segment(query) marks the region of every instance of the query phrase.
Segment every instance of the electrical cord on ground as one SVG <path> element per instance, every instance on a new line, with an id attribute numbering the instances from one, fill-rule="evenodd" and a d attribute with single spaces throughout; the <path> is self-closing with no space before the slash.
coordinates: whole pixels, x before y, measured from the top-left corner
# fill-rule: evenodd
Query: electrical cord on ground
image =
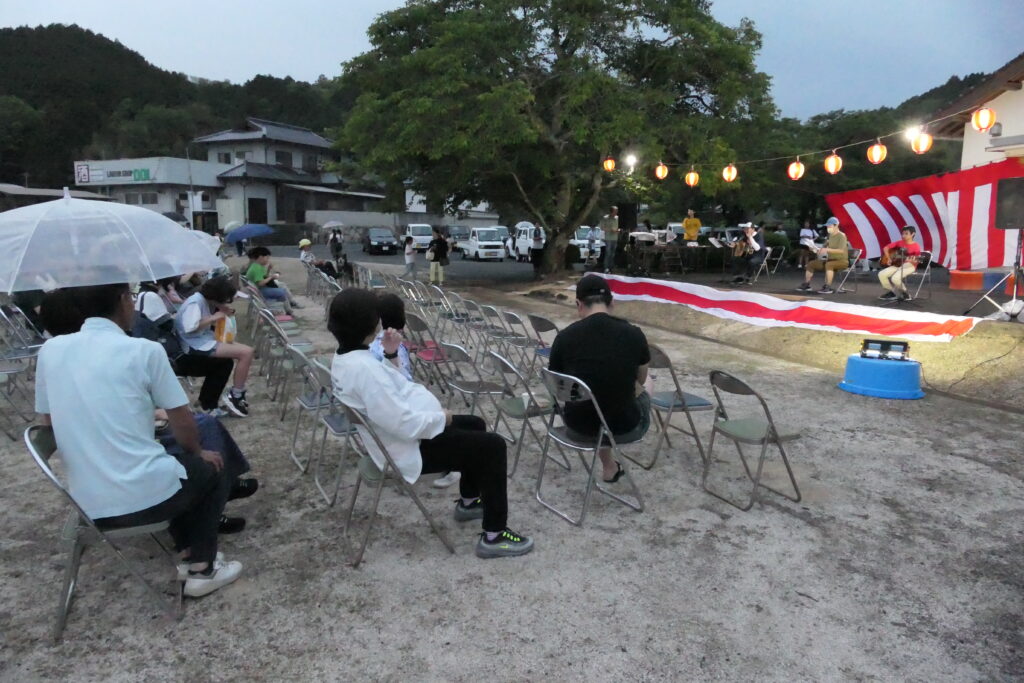
<path id="1" fill-rule="evenodd" d="M 923 363 L 921 369 L 921 379 L 923 384 L 929 389 L 937 391 L 951 392 L 955 387 L 966 379 L 971 374 L 976 370 L 984 365 L 1001 359 L 1007 356 L 1017 349 L 1024 340 L 1022 337 L 1007 351 L 997 356 L 982 361 L 967 369 L 961 377 L 944 389 L 940 389 L 932 385 L 926 380 Z"/>

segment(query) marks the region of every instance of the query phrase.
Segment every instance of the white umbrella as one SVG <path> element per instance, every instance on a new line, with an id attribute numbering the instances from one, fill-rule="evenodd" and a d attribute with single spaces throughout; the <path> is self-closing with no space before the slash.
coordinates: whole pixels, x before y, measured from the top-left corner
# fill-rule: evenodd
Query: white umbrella
<path id="1" fill-rule="evenodd" d="M 244 222 L 235 220 L 236 221 L 231 221 L 227 223 L 224 227 L 224 233 L 226 234 L 237 228 L 242 226 Z"/>
<path id="2" fill-rule="evenodd" d="M 321 230 L 327 230 L 341 228 L 345 227 L 344 223 L 340 221 L 333 220 L 325 223 L 321 226 Z"/>
<path id="3" fill-rule="evenodd" d="M 148 281 L 190 272 L 205 272 L 225 266 L 201 241 L 189 236 L 190 231 L 152 210 L 110 202 L 72 199 L 65 189 L 65 198 L 0 213 L 0 291 L 11 293 L 18 291 Z"/>
<path id="4" fill-rule="evenodd" d="M 187 232 L 196 239 L 215 255 L 218 254 L 222 246 L 220 239 L 201 230 L 192 230 Z"/>

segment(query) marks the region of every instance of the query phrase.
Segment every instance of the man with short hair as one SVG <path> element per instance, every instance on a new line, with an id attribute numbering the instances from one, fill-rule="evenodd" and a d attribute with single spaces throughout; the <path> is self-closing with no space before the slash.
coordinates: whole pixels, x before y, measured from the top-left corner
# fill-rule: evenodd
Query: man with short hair
<path id="1" fill-rule="evenodd" d="M 614 268 L 618 240 L 619 222 L 617 206 L 611 206 L 608 214 L 601 219 L 598 225 L 604 234 L 605 250 L 604 259 L 605 273 L 611 273 Z"/>
<path id="2" fill-rule="evenodd" d="M 550 370 L 579 378 L 589 386 L 602 413 L 617 442 L 628 443 L 640 440 L 650 427 L 650 399 L 645 389 L 650 352 L 645 335 L 638 327 L 611 315 L 612 295 L 608 282 L 597 274 L 587 274 L 577 283 L 576 302 L 579 320 L 561 331 L 553 341 L 549 363 Z M 600 429 L 600 421 L 590 402 L 566 405 L 564 419 L 571 435 L 582 440 L 595 437 Z M 619 480 L 622 474 L 621 465 L 613 460 L 610 449 L 604 448 L 599 451 L 603 469 L 603 480 L 609 484 Z"/>
<path id="3" fill-rule="evenodd" d="M 835 292 L 832 287 L 835 271 L 848 269 L 849 265 L 849 255 L 847 238 L 840 228 L 840 221 L 834 217 L 830 217 L 826 222 L 828 236 L 826 245 L 817 249 L 816 253 L 817 257 L 808 262 L 805 273 L 805 281 L 798 287 L 798 291 L 811 291 L 810 283 L 815 272 L 825 270 L 825 284 L 817 293 L 822 294 L 831 294 Z"/>
<path id="4" fill-rule="evenodd" d="M 160 343 L 128 336 L 134 317 L 133 301 L 127 283 L 67 289 L 73 306 L 85 321 L 80 331 L 49 339 L 39 351 L 36 381 L 36 409 L 43 424 L 51 424 L 67 475 L 69 492 L 88 516 L 102 527 L 126 527 L 170 521 L 170 532 L 188 565 L 179 566 L 179 574 L 185 581 L 184 594 L 194 597 L 205 595 L 237 579 L 242 569 L 241 563 L 218 560 L 217 533 L 231 485 L 220 453 L 201 449 L 199 432 L 185 396 Z M 154 415 L 157 408 L 166 410 L 168 423 L 182 452 L 176 459 L 154 439 Z"/>
<path id="5" fill-rule="evenodd" d="M 917 267 L 917 261 L 921 254 L 921 245 L 915 241 L 916 230 L 913 226 L 907 225 L 901 229 L 901 239 L 890 243 L 883 247 L 883 260 L 888 266 L 880 271 L 878 275 L 880 283 L 886 291 L 878 298 L 885 301 L 900 300 L 908 300 L 910 297 L 904 283 L 905 278 L 914 272 Z"/>

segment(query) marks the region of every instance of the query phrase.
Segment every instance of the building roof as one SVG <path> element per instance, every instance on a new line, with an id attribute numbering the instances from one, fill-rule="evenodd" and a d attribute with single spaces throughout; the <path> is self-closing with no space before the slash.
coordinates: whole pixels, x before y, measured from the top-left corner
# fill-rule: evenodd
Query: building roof
<path id="1" fill-rule="evenodd" d="M 265 164 L 249 161 L 245 161 L 218 175 L 220 179 L 244 178 L 297 183 L 314 184 L 321 183 L 320 175 L 316 173 L 311 173 L 290 167 Z"/>
<path id="2" fill-rule="evenodd" d="M 64 196 L 64 190 L 58 189 L 34 188 L 29 188 L 13 184 L 0 183 L 0 195 L 15 197 L 45 197 L 60 198 Z M 69 190 L 69 194 L 73 198 L 110 201 L 111 197 L 87 191 L 75 190 Z"/>
<path id="3" fill-rule="evenodd" d="M 285 183 L 285 186 L 291 188 L 309 192 L 314 192 L 376 199 L 384 199 L 385 195 L 375 193 L 355 191 L 342 190 L 334 188 L 304 185 L 299 184 Z"/>
<path id="4" fill-rule="evenodd" d="M 298 145 L 325 149 L 332 148 L 333 142 L 307 128 L 250 117 L 247 117 L 245 126 L 240 129 L 230 129 L 197 138 L 192 142 L 208 144 L 224 142 L 267 140 L 285 142 Z"/>
<path id="5" fill-rule="evenodd" d="M 948 118 L 930 127 L 931 133 L 940 136 L 963 137 L 964 124 L 970 119 L 971 112 L 1010 90 L 1021 90 L 1024 79 L 1024 53 L 1021 54 L 996 71 L 988 78 L 933 115 L 932 119 Z"/>

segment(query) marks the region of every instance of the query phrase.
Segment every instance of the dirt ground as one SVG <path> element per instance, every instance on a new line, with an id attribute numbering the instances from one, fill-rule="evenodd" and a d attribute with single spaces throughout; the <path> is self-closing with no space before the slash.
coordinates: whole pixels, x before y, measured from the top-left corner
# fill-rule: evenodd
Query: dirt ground
<path id="1" fill-rule="evenodd" d="M 86 553 L 63 644 L 48 644 L 64 558 L 57 538 L 67 509 L 18 442 L 0 445 L 4 479 L 0 487 L 0 680 L 62 680 L 587 680 L 1006 680 L 1024 677 L 1021 552 L 1024 535 L 1020 416 L 933 394 L 911 403 L 871 399 L 839 391 L 835 373 L 649 327 L 647 337 L 670 353 L 685 389 L 710 397 L 707 372 L 716 367 L 736 374 L 764 393 L 780 421 L 799 426 L 805 436 L 789 449 L 804 500 L 796 504 L 768 493 L 750 512 L 741 512 L 701 490 L 699 458 L 692 442 L 677 436 L 652 471 L 631 468 L 648 506 L 639 514 L 598 495 L 583 528 L 568 525 L 533 499 L 540 449 L 528 440 L 516 475 L 509 482 L 510 526 L 535 537 L 537 550 L 524 558 L 484 561 L 472 555 L 478 529 L 451 520 L 455 490 L 435 490 L 426 476 L 417 489 L 458 546 L 451 556 L 429 530 L 411 501 L 386 489 L 377 526 L 360 569 L 346 567 L 340 523 L 355 477 L 347 467 L 339 505 L 329 509 L 288 457 L 292 423 L 267 396 L 262 379 L 251 385 L 252 417 L 227 421 L 262 482 L 257 496 L 228 506 L 249 521 L 243 534 L 221 537 L 224 554 L 246 564 L 239 582 L 204 599 L 188 601 L 182 622 L 162 618 L 112 555 L 98 548 Z M 579 505 L 585 478 L 581 466 L 566 474 L 548 467 L 544 493 L 567 505 Z M 745 491 L 735 452 L 717 445 L 714 481 L 738 496 Z M 568 324 L 574 311 L 558 303 L 505 293 L 500 297 Z M 297 314 L 322 353 L 332 351 L 320 308 L 310 303 Z M 629 451 L 643 457 L 651 454 L 659 434 L 653 431 Z M 766 467 L 771 482 L 781 487 L 785 471 L 774 456 Z M 281 259 L 286 278 L 299 290 L 299 268 Z M 706 443 L 712 415 L 695 417 Z M 136 557 L 153 557 L 152 548 L 140 543 Z M 155 558 L 147 565 L 157 577 L 160 566 Z"/>

